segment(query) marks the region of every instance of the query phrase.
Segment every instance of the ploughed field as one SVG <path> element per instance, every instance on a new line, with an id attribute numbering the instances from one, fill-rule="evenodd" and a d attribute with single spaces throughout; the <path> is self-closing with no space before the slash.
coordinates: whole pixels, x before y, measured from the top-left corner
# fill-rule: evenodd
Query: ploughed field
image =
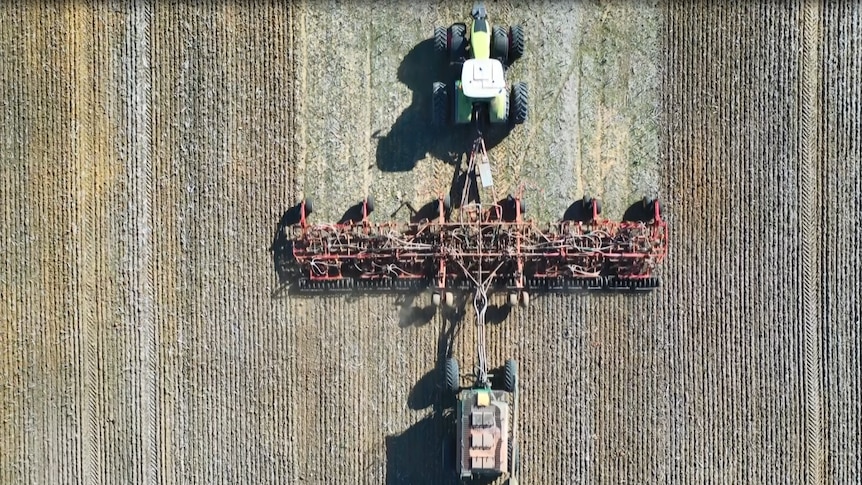
<path id="1" fill-rule="evenodd" d="M 226 2 L 0 6 L 0 318 L 0 483 L 133 483 L 180 482 L 437 484 L 445 479 L 441 444 L 451 431 L 440 360 L 451 353 L 469 374 L 476 357 L 473 309 L 445 313 L 431 307 L 429 294 L 300 297 L 280 287 L 269 250 L 281 213 L 305 196 L 315 200 L 314 222 L 334 221 L 368 194 L 377 201 L 372 220 L 407 219 L 402 202 L 418 207 L 451 189 L 472 139 L 461 130 L 430 131 L 431 83 L 445 76 L 430 39 L 434 26 L 467 20 L 471 3 L 307 2 L 236 4 Z M 861 481 L 860 240 L 862 81 L 862 9 L 858 2 L 763 4 L 620 3 L 488 1 L 491 21 L 525 26 L 528 50 L 506 76 L 530 85 L 529 120 L 490 148 L 498 194 L 513 192 L 523 183 L 530 218 L 552 222 L 586 192 L 603 200 L 604 216 L 615 219 L 643 195 L 659 195 L 672 228 L 662 288 L 645 295 L 536 295 L 528 308 L 507 308 L 504 294 L 493 297 L 486 342 L 492 367 L 512 356 L 520 362 L 521 483 L 637 482 L 797 482 L 807 477 L 845 484 Z"/>

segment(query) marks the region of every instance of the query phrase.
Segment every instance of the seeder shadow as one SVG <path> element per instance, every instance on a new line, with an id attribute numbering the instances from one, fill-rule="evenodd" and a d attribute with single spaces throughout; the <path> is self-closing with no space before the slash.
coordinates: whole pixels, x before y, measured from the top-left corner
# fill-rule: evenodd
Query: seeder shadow
<path id="1" fill-rule="evenodd" d="M 643 201 L 637 201 L 629 206 L 624 213 L 623 218 L 623 222 L 647 222 L 653 219 L 654 213 L 652 208 L 645 205 Z"/>
<path id="2" fill-rule="evenodd" d="M 363 221 L 363 202 L 360 202 L 351 206 L 347 209 L 337 223 L 340 224 L 357 223 Z"/>
<path id="3" fill-rule="evenodd" d="M 276 226 L 269 249 L 272 255 L 272 263 L 277 279 L 277 285 L 272 295 L 273 298 L 277 298 L 283 295 L 290 282 L 296 277 L 295 273 L 291 270 L 289 263 L 293 256 L 293 243 L 287 236 L 286 228 L 291 225 L 299 223 L 301 218 L 301 207 L 299 203 L 285 210 Z"/>
<path id="4" fill-rule="evenodd" d="M 420 296 L 423 292 L 412 294 L 407 294 L 396 299 L 396 304 L 399 308 L 399 327 L 403 328 L 423 326 L 429 324 L 437 313 L 438 309 L 435 305 L 428 305 L 422 306 L 419 302 Z"/>
<path id="5" fill-rule="evenodd" d="M 398 117 L 387 133 L 381 136 L 382 129 L 377 129 L 371 137 L 377 140 L 376 159 L 378 168 L 385 172 L 399 172 L 412 170 L 418 161 L 430 155 L 449 164 L 460 164 L 464 155 L 470 151 L 473 142 L 478 135 L 474 125 L 448 125 L 444 127 L 434 128 L 431 123 L 432 86 L 434 81 L 446 82 L 451 94 L 455 78 L 460 77 L 460 65 L 450 65 L 445 56 L 435 51 L 433 39 L 428 38 L 418 43 L 406 54 L 399 66 L 397 73 L 397 79 L 411 91 L 411 103 Z M 489 150 L 501 142 L 511 132 L 512 126 L 487 127 L 484 136 L 486 146 Z"/>

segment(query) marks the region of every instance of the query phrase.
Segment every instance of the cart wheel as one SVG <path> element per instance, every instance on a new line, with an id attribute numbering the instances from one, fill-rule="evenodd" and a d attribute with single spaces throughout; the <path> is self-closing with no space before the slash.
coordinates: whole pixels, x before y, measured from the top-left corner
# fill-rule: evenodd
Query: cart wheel
<path id="1" fill-rule="evenodd" d="M 446 381 L 445 383 L 446 387 L 450 392 L 457 393 L 460 388 L 460 375 L 458 363 L 454 358 L 450 357 L 445 360 L 445 377 Z"/>
<path id="2" fill-rule="evenodd" d="M 524 308 L 529 306 L 530 298 L 530 294 L 526 291 L 522 291 L 520 296 L 521 298 L 521 304 Z"/>
<path id="3" fill-rule="evenodd" d="M 507 392 L 514 392 L 517 385 L 517 372 L 518 374 L 517 362 L 513 359 L 506 359 L 504 367 L 504 390 Z"/>
<path id="4" fill-rule="evenodd" d="M 513 307 L 517 306 L 518 302 L 518 294 L 515 292 L 511 292 L 508 296 L 508 301 L 509 305 Z"/>
<path id="5" fill-rule="evenodd" d="M 370 195 L 365 198 L 365 206 L 366 214 L 371 214 L 374 210 L 374 201 L 373 197 Z"/>
<path id="6" fill-rule="evenodd" d="M 304 199 L 304 214 L 306 217 L 313 212 L 313 206 L 312 199 L 308 198 Z"/>
<path id="7" fill-rule="evenodd" d="M 444 294 L 444 298 L 446 306 L 449 308 L 453 308 L 454 306 L 454 295 L 451 291 L 446 291 Z"/>
<path id="8" fill-rule="evenodd" d="M 433 305 L 436 306 L 440 306 L 441 302 L 441 297 L 440 293 L 436 292 L 433 292 L 431 296 L 431 300 Z"/>

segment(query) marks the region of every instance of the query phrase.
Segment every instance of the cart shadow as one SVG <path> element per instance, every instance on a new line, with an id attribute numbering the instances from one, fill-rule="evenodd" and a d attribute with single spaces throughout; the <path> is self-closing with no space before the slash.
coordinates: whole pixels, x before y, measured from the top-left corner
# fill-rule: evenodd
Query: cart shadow
<path id="1" fill-rule="evenodd" d="M 448 456 L 448 447 L 444 452 L 444 446 L 454 442 L 455 423 L 453 410 L 456 402 L 454 394 L 447 392 L 443 386 L 443 370 L 446 360 L 452 353 L 452 347 L 458 328 L 464 318 L 464 312 L 456 309 L 445 311 L 436 346 L 436 364 L 416 382 L 408 394 L 407 403 L 409 409 L 416 411 L 431 408 L 430 413 L 401 433 L 385 437 L 387 459 L 385 484 L 392 485 L 454 483 L 454 466 Z"/>
<path id="2" fill-rule="evenodd" d="M 378 168 L 385 172 L 400 172 L 412 170 L 418 161 L 424 159 L 428 154 L 449 164 L 460 164 L 478 134 L 473 126 L 449 126 L 432 129 L 431 120 L 432 83 L 438 79 L 449 84 L 460 75 L 457 67 L 450 66 L 445 57 L 435 51 L 433 39 L 428 38 L 418 43 L 405 55 L 397 71 L 397 79 L 411 90 L 412 96 L 411 104 L 398 117 L 387 133 L 382 135 L 383 129 L 377 129 L 371 137 L 377 140 L 376 159 Z M 486 146 L 489 150 L 507 137 L 512 128 L 507 126 L 488 129 L 484 136 Z"/>

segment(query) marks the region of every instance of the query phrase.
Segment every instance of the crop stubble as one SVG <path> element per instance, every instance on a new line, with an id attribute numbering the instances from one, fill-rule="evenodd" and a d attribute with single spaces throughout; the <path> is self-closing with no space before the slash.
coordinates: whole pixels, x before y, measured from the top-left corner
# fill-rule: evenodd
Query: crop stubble
<path id="1" fill-rule="evenodd" d="M 449 429 L 442 414 L 437 359 L 447 353 L 450 321 L 427 311 L 425 297 L 268 298 L 274 284 L 267 248 L 280 212 L 305 194 L 316 198 L 316 220 L 332 219 L 369 193 L 377 197 L 377 219 L 387 219 L 402 198 L 418 206 L 449 186 L 451 142 L 424 133 L 431 74 L 421 63 L 432 27 L 465 17 L 468 7 L 391 3 L 236 6 L 219 2 L 172 6 L 2 6 L 2 200 L 2 341 L 0 482 L 120 482 L 185 481 L 439 483 L 442 461 L 438 446 Z M 859 3 L 829 3 L 820 10 L 819 70 L 803 63 L 802 5 L 651 5 L 497 2 L 489 5 L 494 19 L 528 26 L 530 51 L 509 73 L 531 84 L 531 120 L 490 152 L 503 190 L 528 178 L 534 217 L 552 219 L 585 191 L 605 197 L 608 216 L 619 217 L 627 202 L 660 186 L 672 224 L 673 245 L 663 289 L 639 299 L 616 296 L 548 296 L 488 327 L 489 359 L 493 367 L 514 356 L 522 363 L 522 478 L 531 483 L 598 481 L 788 481 L 817 469 L 805 447 L 818 427 L 807 424 L 804 316 L 814 314 L 822 335 L 822 414 L 823 473 L 840 483 L 859 481 L 859 286 L 860 100 Z M 822 304 L 803 308 L 801 223 L 806 213 L 822 250 L 808 253 L 826 272 L 812 287 Z M 813 72 L 822 111 L 812 139 L 803 125 L 800 85 Z M 475 334 L 469 310 L 450 345 L 466 373 L 472 369 Z M 804 197 L 808 177 L 824 188 Z M 801 205 L 813 199 L 822 206 L 813 213 Z M 820 170 L 800 165 L 814 156 Z"/>

